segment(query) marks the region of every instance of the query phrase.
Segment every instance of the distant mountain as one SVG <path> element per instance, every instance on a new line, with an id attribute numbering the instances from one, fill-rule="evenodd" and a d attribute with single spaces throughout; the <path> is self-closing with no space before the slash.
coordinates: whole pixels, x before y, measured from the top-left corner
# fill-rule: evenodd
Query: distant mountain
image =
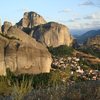
<path id="1" fill-rule="evenodd" d="M 77 42 L 81 44 L 82 44 L 88 40 L 90 38 L 92 38 L 96 36 L 96 35 L 100 35 L 100 30 L 91 30 L 87 32 L 78 37 L 77 38 Z"/>

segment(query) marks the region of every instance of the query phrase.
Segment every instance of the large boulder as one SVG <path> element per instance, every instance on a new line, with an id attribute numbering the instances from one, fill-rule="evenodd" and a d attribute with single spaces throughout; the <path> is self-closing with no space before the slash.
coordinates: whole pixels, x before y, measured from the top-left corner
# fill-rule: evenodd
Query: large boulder
<path id="1" fill-rule="evenodd" d="M 13 72 L 17 74 L 24 73 L 35 74 L 47 72 L 50 72 L 51 64 L 52 60 L 51 55 L 45 47 L 41 44 L 35 41 L 35 39 L 31 38 L 31 37 L 15 27 L 11 27 L 8 31 L 6 35 L 2 36 L 0 34 L 0 75 L 5 75 L 6 73 L 6 69 L 8 68 Z"/>
<path id="2" fill-rule="evenodd" d="M 1 18 L 0 21 L 0 33 L 2 33 L 1 26 Z"/>
<path id="3" fill-rule="evenodd" d="M 8 29 L 12 26 L 12 23 L 7 21 L 6 20 L 2 26 L 2 32 L 3 34 L 7 34 Z"/>
<path id="4" fill-rule="evenodd" d="M 0 75 L 5 75 L 6 73 L 6 68 L 5 63 L 6 65 L 5 58 L 5 47 L 6 47 L 8 43 L 8 39 L 0 35 Z"/>
<path id="5" fill-rule="evenodd" d="M 35 12 L 25 12 L 22 19 L 16 24 L 18 28 L 24 29 L 29 28 L 33 28 L 35 26 L 46 23 L 46 22 L 43 17 L 38 14 Z"/>
<path id="6" fill-rule="evenodd" d="M 0 33 L 2 33 L 1 29 L 1 25 L 0 28 Z"/>
<path id="7" fill-rule="evenodd" d="M 64 45 L 71 46 L 73 41 L 73 38 L 70 33 L 68 28 L 64 25 L 54 22 L 51 22 L 44 24 L 36 26 L 36 28 L 35 26 L 31 32 L 31 36 L 35 38 L 35 39 L 43 44 L 48 47 L 53 46 L 51 47 L 56 47 L 62 45 Z"/>

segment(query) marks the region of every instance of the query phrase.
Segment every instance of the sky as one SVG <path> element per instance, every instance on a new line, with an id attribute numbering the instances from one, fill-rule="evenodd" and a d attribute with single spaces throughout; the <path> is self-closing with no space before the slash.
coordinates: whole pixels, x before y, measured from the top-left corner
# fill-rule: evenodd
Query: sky
<path id="1" fill-rule="evenodd" d="M 44 17 L 44 18 L 47 22 L 52 21 L 58 22 L 63 24 L 67 26 L 73 33 L 77 30 L 80 32 L 80 31 L 94 29 L 100 29 L 100 0 L 1 0 L 0 5 L 0 18 L 2 25 L 4 21 L 8 21 L 13 23 L 11 24 L 14 24 L 18 22 L 23 16 L 23 14 L 24 12 L 33 11 L 38 13 L 39 14 Z"/>

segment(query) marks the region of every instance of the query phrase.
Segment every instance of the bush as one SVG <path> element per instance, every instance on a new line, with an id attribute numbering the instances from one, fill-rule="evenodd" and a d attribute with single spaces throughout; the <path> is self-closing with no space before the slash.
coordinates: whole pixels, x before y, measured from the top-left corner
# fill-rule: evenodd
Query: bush
<path id="1" fill-rule="evenodd" d="M 30 79 L 27 80 L 27 78 L 26 80 L 24 76 L 23 79 L 19 84 L 19 81 L 16 81 L 16 83 L 14 83 L 13 88 L 12 96 L 14 99 L 15 100 L 23 100 L 24 96 L 25 96 L 31 92 L 32 90 L 32 80 Z"/>
<path id="2" fill-rule="evenodd" d="M 50 78 L 49 81 L 49 85 L 52 86 L 56 86 L 60 84 L 61 82 L 61 74 L 59 70 L 51 72 Z"/>
<path id="3" fill-rule="evenodd" d="M 11 88 L 10 80 L 3 76 L 0 76 L 0 95 L 10 95 L 12 91 L 12 86 Z"/>
<path id="4" fill-rule="evenodd" d="M 91 47 L 90 48 L 86 47 L 81 47 L 76 50 L 78 50 L 88 54 L 94 55 L 95 57 L 99 57 L 100 59 L 100 51 Z"/>
<path id="5" fill-rule="evenodd" d="M 61 46 L 53 48 L 54 47 L 49 47 L 48 49 L 51 54 L 57 56 L 64 56 L 68 55 L 68 56 L 72 55 L 73 51 L 73 48 L 71 47 L 69 47 L 65 45 L 61 45 Z"/>

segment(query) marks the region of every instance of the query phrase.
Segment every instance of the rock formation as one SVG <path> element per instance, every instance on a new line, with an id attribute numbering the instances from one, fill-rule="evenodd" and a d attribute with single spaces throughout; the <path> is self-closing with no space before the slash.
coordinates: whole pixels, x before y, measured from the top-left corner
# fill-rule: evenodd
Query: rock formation
<path id="1" fill-rule="evenodd" d="M 70 33 L 69 34 L 69 29 L 65 26 L 61 24 L 59 24 L 55 22 L 48 22 L 50 23 L 42 24 L 33 28 L 33 32 L 31 32 L 31 37 L 32 35 L 35 39 L 43 44 L 48 47 L 53 46 L 51 47 L 56 47 L 62 45 L 64 45 L 71 46 L 71 45 L 73 41 L 73 39 Z"/>
<path id="2" fill-rule="evenodd" d="M 52 59 L 50 54 L 46 48 L 41 44 L 37 42 L 36 41 L 36 40 L 32 38 L 28 35 L 23 32 L 19 29 L 15 27 L 10 27 L 8 31 L 7 30 L 7 34 L 3 36 L 1 34 L 0 37 L 0 75 L 5 75 L 6 73 L 6 68 L 10 68 L 11 71 L 17 74 L 24 73 L 35 74 L 39 73 L 48 72 L 50 71 Z"/>
<path id="3" fill-rule="evenodd" d="M 2 32 L 3 34 L 7 34 L 8 29 L 12 26 L 12 23 L 5 21 L 3 25 L 2 26 Z"/>
<path id="4" fill-rule="evenodd" d="M 73 42 L 73 39 L 71 35 L 70 34 L 69 30 L 65 25 L 59 24 L 55 22 L 51 22 L 47 23 L 46 22 L 43 17 L 38 14 L 34 12 L 26 12 L 21 20 L 14 26 L 9 22 L 6 21 L 2 27 L 2 34 L 0 34 L 0 68 L 0 75 L 5 75 L 6 73 L 6 69 L 10 67 L 11 71 L 18 74 L 23 73 L 35 74 L 39 73 L 48 72 L 50 71 L 51 65 L 52 60 L 51 55 L 48 51 L 46 47 L 51 47 L 49 46 L 56 47 L 62 45 L 64 45 L 71 46 Z M 29 34 L 26 34 L 27 33 Z"/>
<path id="5" fill-rule="evenodd" d="M 46 22 L 43 18 L 43 17 L 38 14 L 34 12 L 25 12 L 22 19 L 16 24 L 17 26 L 18 27 L 22 29 L 25 28 L 33 28 L 35 26 L 46 23 Z"/>
<path id="6" fill-rule="evenodd" d="M 47 22 L 38 14 L 34 12 L 26 12 L 25 14 L 24 12 L 24 17 L 15 25 L 26 33 L 31 35 L 33 37 L 38 41 L 42 43 L 44 45 L 48 47 L 52 46 L 55 47 L 62 45 L 64 45 L 71 46 L 73 41 L 73 39 L 70 33 L 68 28 L 64 25 L 54 22 L 45 23 Z"/>
<path id="7" fill-rule="evenodd" d="M 1 28 L 1 18 L 0 21 L 0 33 L 2 33 Z"/>
<path id="8" fill-rule="evenodd" d="M 2 33 L 1 29 L 1 25 L 0 28 L 0 33 Z"/>
<path id="9" fill-rule="evenodd" d="M 87 42 L 83 44 L 88 47 L 96 48 L 100 50 L 100 42 L 97 41 L 100 41 L 100 35 L 99 35 L 94 36 L 96 37 L 90 38 L 86 41 Z"/>

